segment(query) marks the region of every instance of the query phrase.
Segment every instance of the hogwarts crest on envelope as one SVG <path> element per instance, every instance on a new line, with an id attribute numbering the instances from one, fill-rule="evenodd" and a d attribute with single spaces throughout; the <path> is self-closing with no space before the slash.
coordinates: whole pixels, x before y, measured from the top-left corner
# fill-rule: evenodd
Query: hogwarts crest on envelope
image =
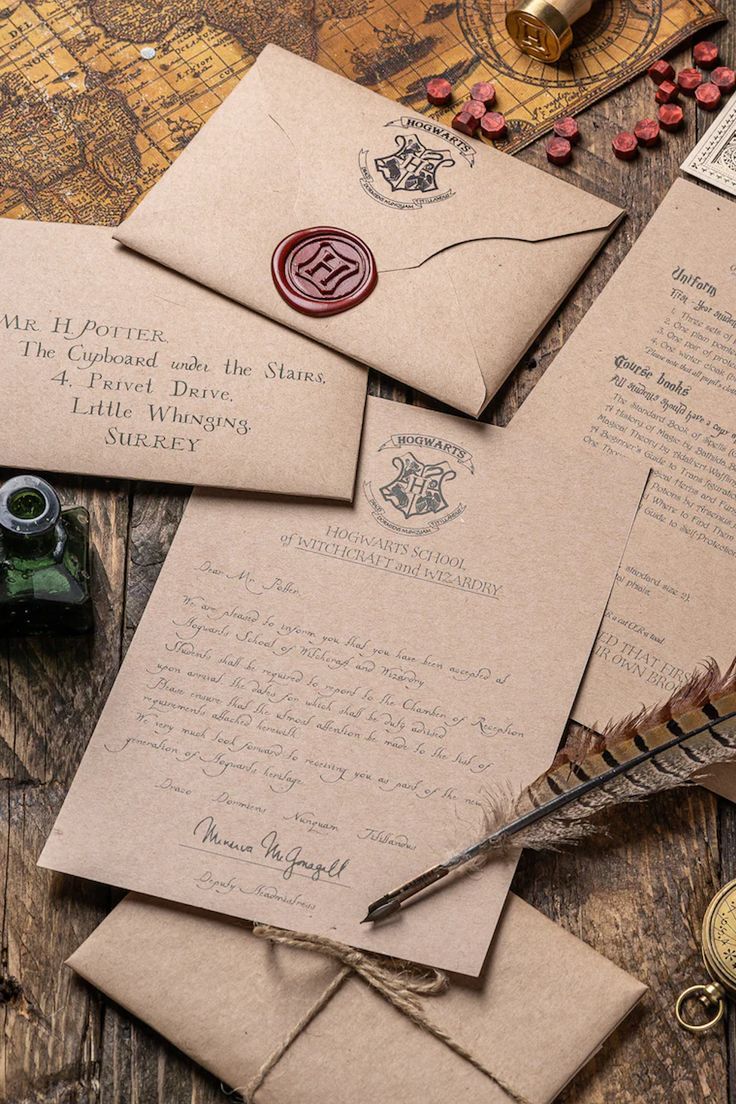
<path id="1" fill-rule="evenodd" d="M 114 236 L 126 245 L 323 344 L 469 414 L 479 415 L 609 236 L 622 214 L 620 209 L 557 178 L 464 136 L 274 45 L 268 45 L 236 88 Z M 362 301 L 341 306 L 340 311 L 305 311 L 303 303 L 291 302 L 271 277 L 273 252 L 289 237 L 314 227 L 335 227 L 360 239 L 375 260 L 377 283 Z M 282 89 L 299 87 L 304 109 L 298 121 Z"/>
<path id="2" fill-rule="evenodd" d="M 434 148 L 427 145 L 415 134 L 397 134 L 394 139 L 397 148 L 388 155 L 372 158 L 368 150 L 360 150 L 359 161 L 362 176 L 361 183 L 365 192 L 380 203 L 388 204 L 388 197 L 381 193 L 385 191 L 375 173 L 389 186 L 392 200 L 398 193 L 405 192 L 404 205 L 416 208 L 442 198 L 450 198 L 454 193 L 449 183 L 450 173 L 446 171 L 458 164 L 450 148 Z M 444 129 L 425 120 L 423 128 L 431 132 L 436 131 L 441 137 L 445 133 Z M 421 122 L 406 117 L 396 121 L 395 125 L 404 127 Z M 471 158 L 469 162 L 472 166 L 472 151 L 467 143 L 462 142 Z"/>

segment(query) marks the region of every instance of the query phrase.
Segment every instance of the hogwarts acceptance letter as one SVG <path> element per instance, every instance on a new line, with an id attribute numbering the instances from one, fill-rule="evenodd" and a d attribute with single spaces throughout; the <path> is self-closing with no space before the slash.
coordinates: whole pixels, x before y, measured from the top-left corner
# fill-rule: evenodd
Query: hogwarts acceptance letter
<path id="1" fill-rule="evenodd" d="M 699 663 L 711 656 L 727 667 L 736 654 L 731 608 L 736 578 L 736 267 L 733 245 L 736 234 L 736 204 L 690 183 L 677 181 L 624 262 L 511 423 L 511 431 L 549 441 L 586 444 L 592 455 L 631 456 L 652 463 L 653 471 L 573 714 L 581 723 L 594 726 L 669 697 Z M 736 798 L 736 774 L 732 768 L 718 768 L 717 777 L 732 779 L 722 792 Z"/>
<path id="2" fill-rule="evenodd" d="M 503 430 L 369 398 L 356 500 L 351 507 L 196 493 L 187 510 L 148 607 L 41 859 L 41 865 L 224 913 L 332 936 L 348 943 L 469 974 L 479 973 L 515 867 L 512 858 L 458 883 L 450 893 L 424 897 L 393 922 L 372 930 L 361 921 L 369 901 L 432 862 L 481 828 L 484 794 L 499 787 L 520 787 L 550 764 L 600 622 L 648 470 L 638 464 L 618 464 L 607 495 L 600 495 L 600 479 L 615 472 L 606 461 L 512 437 Z"/>

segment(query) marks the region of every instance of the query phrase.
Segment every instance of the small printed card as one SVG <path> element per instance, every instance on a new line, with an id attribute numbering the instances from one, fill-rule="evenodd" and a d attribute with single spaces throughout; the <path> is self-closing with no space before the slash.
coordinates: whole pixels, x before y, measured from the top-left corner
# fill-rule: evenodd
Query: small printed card
<path id="1" fill-rule="evenodd" d="M 733 97 L 721 112 L 701 140 L 682 164 L 683 171 L 736 196 L 736 97 Z"/>
<path id="2" fill-rule="evenodd" d="M 0 219 L 0 407 L 3 416 L 1 463 L 6 466 L 341 499 L 352 497 L 368 374 L 348 360 L 116 244 L 107 228 Z"/>

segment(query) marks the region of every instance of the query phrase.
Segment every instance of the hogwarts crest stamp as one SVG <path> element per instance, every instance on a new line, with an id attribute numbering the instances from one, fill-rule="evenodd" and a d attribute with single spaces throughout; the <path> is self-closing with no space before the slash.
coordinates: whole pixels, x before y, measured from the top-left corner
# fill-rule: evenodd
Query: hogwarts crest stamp
<path id="1" fill-rule="evenodd" d="M 385 477 L 381 481 L 365 480 L 363 489 L 375 520 L 384 527 L 393 531 L 420 535 L 433 533 L 442 526 L 456 520 L 467 508 L 458 491 L 467 477 L 472 477 L 474 470 L 471 454 L 462 447 L 444 439 L 421 434 L 397 434 L 380 446 L 378 453 L 386 453 Z"/>
<path id="2" fill-rule="evenodd" d="M 417 208 L 449 198 L 455 194 L 452 184 L 453 174 L 473 167 L 475 156 L 471 146 L 458 135 L 428 120 L 405 116 L 386 124 L 386 128 L 398 128 L 400 133 L 393 135 L 393 147 L 388 141 L 380 153 L 363 148 L 359 153 L 360 183 L 365 192 L 378 202 L 394 208 Z"/>

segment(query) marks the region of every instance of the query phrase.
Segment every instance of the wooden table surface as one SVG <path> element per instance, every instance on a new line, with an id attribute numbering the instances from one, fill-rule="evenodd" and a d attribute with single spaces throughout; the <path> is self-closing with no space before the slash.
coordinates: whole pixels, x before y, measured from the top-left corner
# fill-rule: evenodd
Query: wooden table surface
<path id="1" fill-rule="evenodd" d="M 95 548 L 94 591 L 97 630 L 92 638 L 76 641 L 31 640 L 0 644 L 0 1022 L 0 1099 L 13 1104 L 223 1104 L 218 1084 L 170 1046 L 73 977 L 62 961 L 94 928 L 119 897 L 109 889 L 35 868 L 36 858 L 56 816 L 164 560 L 189 492 L 188 488 L 52 476 L 65 501 L 84 504 L 90 510 Z M 651 988 L 642 1004 L 579 1075 L 561 1098 L 568 1104 L 725 1104 L 736 1101 L 734 1032 L 727 1025 L 703 1040 L 684 1033 L 674 1023 L 672 1007 L 680 988 L 702 978 L 698 947 L 701 916 L 713 891 L 736 873 L 736 809 L 698 789 L 631 810 L 615 825 L 611 840 L 556 857 L 524 855 L 514 885 L 516 892 L 646 983 Z M 628 251 L 678 173 L 678 166 L 695 141 L 695 108 L 688 108 L 686 129 L 630 165 L 614 160 L 609 149 L 612 136 L 652 111 L 652 85 L 644 76 L 587 110 L 579 119 L 585 140 L 563 177 L 626 207 L 630 215 L 486 412 L 485 420 L 506 424 Z M 712 33 L 725 60 L 736 60 L 736 32 L 722 27 Z M 417 398 L 373 374 L 370 390 L 406 402 Z M 540 141 L 517 156 L 548 170 Z M 687 48 L 672 60 L 677 68 L 691 63 Z M 697 136 L 712 119 L 698 110 Z M 492 305 L 502 323 L 503 303 Z"/>

